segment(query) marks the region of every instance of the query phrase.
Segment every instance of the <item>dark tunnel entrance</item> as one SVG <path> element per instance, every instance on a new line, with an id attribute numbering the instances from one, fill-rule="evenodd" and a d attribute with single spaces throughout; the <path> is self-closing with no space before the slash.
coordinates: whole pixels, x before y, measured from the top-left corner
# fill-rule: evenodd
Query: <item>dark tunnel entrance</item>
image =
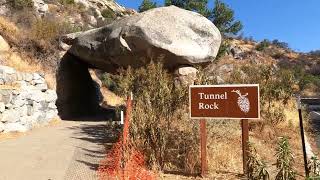
<path id="1" fill-rule="evenodd" d="M 57 82 L 57 92 L 58 98 L 56 103 L 58 108 L 60 118 L 64 120 L 105 120 L 110 118 L 114 115 L 114 111 L 111 109 L 107 109 L 100 106 L 100 104 L 103 100 L 103 97 L 101 93 L 99 84 L 94 81 L 90 75 L 89 70 L 88 64 L 82 61 L 78 58 L 68 53 L 67 52 L 61 60 L 57 74 L 56 80 Z"/>

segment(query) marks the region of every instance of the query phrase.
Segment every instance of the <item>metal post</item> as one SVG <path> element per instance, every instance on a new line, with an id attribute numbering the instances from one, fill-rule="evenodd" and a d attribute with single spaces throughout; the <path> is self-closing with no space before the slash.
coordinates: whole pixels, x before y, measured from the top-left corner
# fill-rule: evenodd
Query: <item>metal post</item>
<path id="1" fill-rule="evenodd" d="M 205 119 L 201 119 L 200 122 L 200 136 L 201 158 L 201 175 L 202 177 L 206 177 L 208 172 L 207 155 L 207 134 L 206 125 L 206 121 Z"/>
<path id="2" fill-rule="evenodd" d="M 242 134 L 242 144 L 243 160 L 243 170 L 244 174 L 247 174 L 247 169 L 248 153 L 248 148 L 249 136 L 248 119 L 243 119 L 241 120 Z"/>
<path id="3" fill-rule="evenodd" d="M 305 142 L 304 133 L 303 121 L 302 114 L 301 105 L 300 96 L 298 96 L 297 101 L 299 116 L 300 131 L 302 143 L 302 147 L 303 151 L 304 161 L 305 173 L 306 177 L 309 177 L 308 163 L 307 158 Z"/>

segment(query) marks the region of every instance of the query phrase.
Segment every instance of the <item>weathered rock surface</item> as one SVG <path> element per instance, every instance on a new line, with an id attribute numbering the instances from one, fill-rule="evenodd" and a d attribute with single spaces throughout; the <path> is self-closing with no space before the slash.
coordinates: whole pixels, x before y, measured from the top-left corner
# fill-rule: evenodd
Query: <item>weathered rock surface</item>
<path id="1" fill-rule="evenodd" d="M 68 52 L 86 62 L 94 67 L 109 71 L 115 70 L 119 67 L 131 65 L 135 67 L 144 65 L 151 59 L 156 60 L 161 56 L 165 66 L 171 68 L 176 68 L 182 65 L 186 65 L 203 64 L 212 61 L 216 57 L 221 41 L 221 36 L 219 31 L 211 21 L 197 13 L 178 8 L 174 6 L 168 6 L 154 9 L 115 21 L 111 24 L 101 28 L 86 31 L 76 38 L 72 46 Z"/>
<path id="2" fill-rule="evenodd" d="M 55 91 L 48 89 L 46 82 L 42 75 L 37 73 L 25 73 L 19 72 L 14 69 L 10 67 L 4 66 L 0 66 L 0 79 L 5 83 L 0 86 L 0 132 L 6 132 L 17 131 L 24 132 L 32 128 L 32 127 L 47 123 L 54 118 L 57 117 L 58 112 L 55 103 L 57 99 L 57 95 Z"/>
<path id="3" fill-rule="evenodd" d="M 34 7 L 37 12 L 41 15 L 43 15 L 49 11 L 48 4 L 47 4 L 42 0 L 33 0 Z"/>
<path id="4" fill-rule="evenodd" d="M 176 78 L 174 79 L 177 81 L 181 84 L 184 85 L 190 85 L 194 84 L 194 82 L 197 77 L 198 70 L 196 68 L 192 67 L 180 67 L 182 68 L 178 68 L 175 73 Z"/>

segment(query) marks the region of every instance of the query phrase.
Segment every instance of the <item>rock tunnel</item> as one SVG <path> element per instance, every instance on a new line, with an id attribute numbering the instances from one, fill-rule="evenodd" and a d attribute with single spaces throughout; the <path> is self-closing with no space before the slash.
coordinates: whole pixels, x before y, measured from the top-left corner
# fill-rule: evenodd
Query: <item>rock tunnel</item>
<path id="1" fill-rule="evenodd" d="M 61 60 L 57 75 L 57 94 L 58 96 L 57 105 L 60 117 L 63 119 L 94 116 L 105 116 L 110 112 L 99 105 L 102 100 L 99 86 L 92 78 L 88 69 L 92 68 L 102 70 L 106 72 L 112 73 L 120 67 L 140 67 L 145 65 L 151 61 L 161 61 L 166 69 L 173 72 L 181 67 L 199 65 L 206 65 L 212 62 L 217 55 L 221 42 L 221 34 L 214 24 L 206 18 L 195 13 L 178 8 L 174 6 L 170 6 L 155 9 L 120 19 L 108 25 L 103 27 L 82 32 L 69 34 L 62 38 L 63 42 L 71 46 L 65 55 Z M 178 75 L 185 75 L 190 72 L 190 68 L 179 71 Z"/>
<path id="2" fill-rule="evenodd" d="M 100 87 L 98 83 L 93 80 L 89 72 L 89 65 L 78 58 L 69 53 L 66 53 L 61 60 L 57 73 L 56 81 L 57 83 L 57 92 L 58 98 L 56 103 L 61 119 L 68 120 L 104 120 L 108 118 L 112 115 L 113 111 L 109 109 L 104 108 L 100 105 L 103 100 L 103 97 L 100 91 Z"/>

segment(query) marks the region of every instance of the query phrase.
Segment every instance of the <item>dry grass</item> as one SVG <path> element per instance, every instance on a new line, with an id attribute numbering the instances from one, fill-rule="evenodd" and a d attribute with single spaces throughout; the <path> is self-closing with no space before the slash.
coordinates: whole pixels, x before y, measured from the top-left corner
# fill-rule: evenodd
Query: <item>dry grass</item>
<path id="1" fill-rule="evenodd" d="M 11 43 L 16 43 L 20 37 L 20 32 L 19 30 L 14 23 L 10 22 L 10 20 L 2 16 L 0 16 L 0 32 L 3 37 L 8 41 L 9 41 L 9 45 Z"/>
<path id="2" fill-rule="evenodd" d="M 9 66 L 21 72 L 27 72 L 31 73 L 36 72 L 43 72 L 45 75 L 45 79 L 50 89 L 55 89 L 56 87 L 56 81 L 55 74 L 52 72 L 43 67 L 40 63 L 33 63 L 38 61 L 34 59 L 34 58 L 27 55 L 22 52 L 18 53 L 19 52 L 10 51 L 5 53 L 1 53 L 4 58 L 4 65 Z"/>

